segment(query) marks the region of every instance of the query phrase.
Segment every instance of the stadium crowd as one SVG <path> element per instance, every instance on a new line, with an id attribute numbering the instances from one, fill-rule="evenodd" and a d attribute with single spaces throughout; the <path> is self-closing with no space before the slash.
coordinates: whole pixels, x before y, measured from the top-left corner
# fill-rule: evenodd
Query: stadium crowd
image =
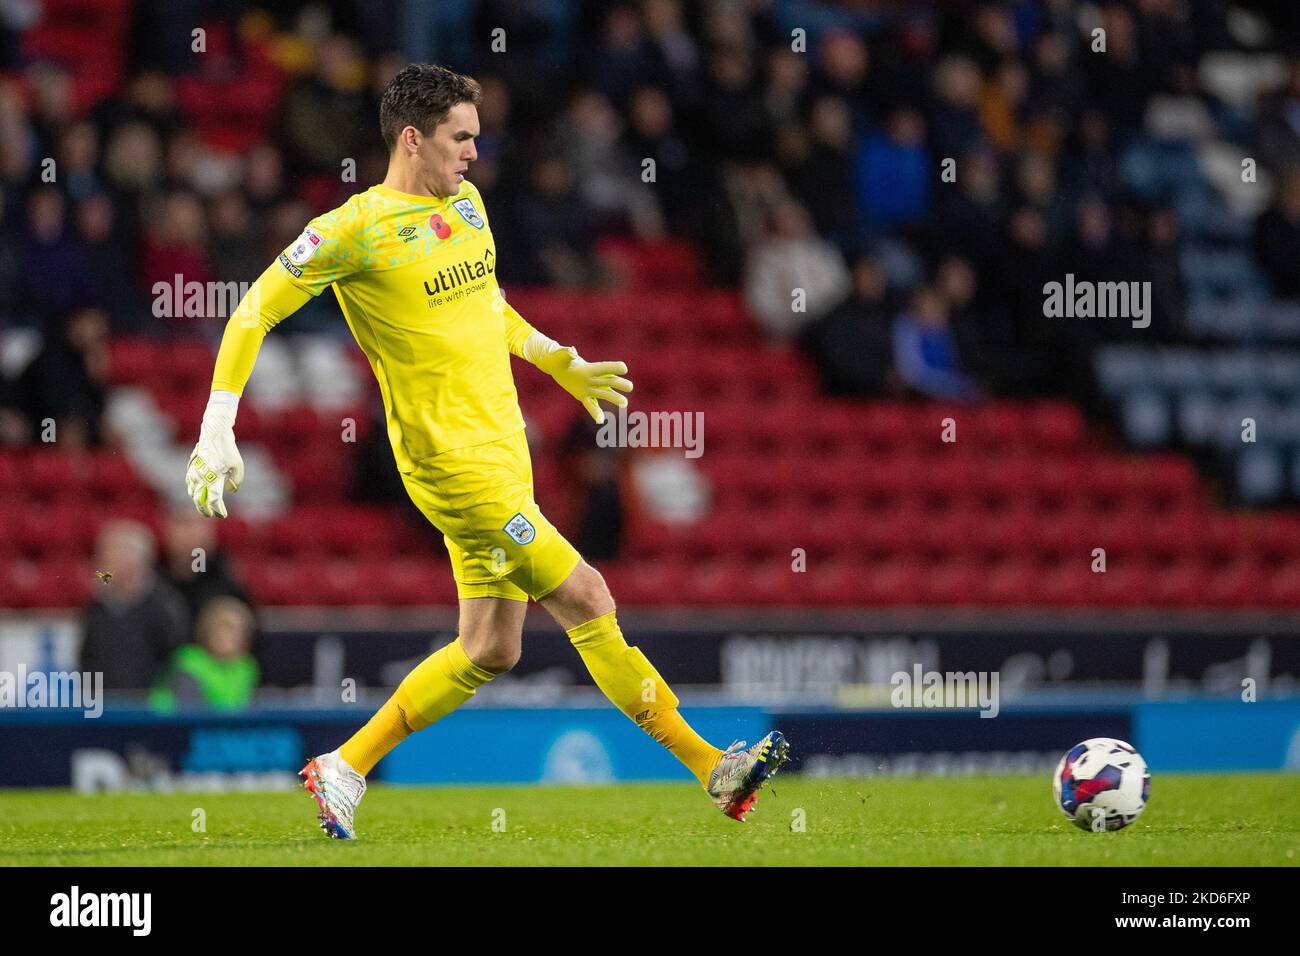
<path id="1" fill-rule="evenodd" d="M 1221 135 L 1241 141 L 1282 184 L 1255 231 L 1258 262 L 1279 295 L 1297 294 L 1290 254 L 1300 230 L 1295 164 L 1300 158 L 1300 58 L 1245 128 L 1205 88 L 1197 67 L 1206 52 L 1237 47 L 1221 2 L 1181 0 L 1099 3 L 1013 2 L 942 5 L 645 2 L 509 4 L 484 1 L 409 6 L 396 21 L 417 24 L 404 51 L 384 31 L 359 23 L 363 4 L 277 4 L 268 47 L 284 82 L 270 133 L 235 153 L 210 150 L 178 103 L 177 84 L 203 60 L 162 54 L 148 38 L 161 22 L 210 22 L 210 4 L 135 3 L 134 71 L 115 92 L 85 109 L 75 109 L 68 72 L 14 53 L 0 88 L 0 322 L 40 327 L 55 344 L 86 308 L 104 309 L 113 332 L 213 336 L 223 317 L 157 318 L 155 283 L 252 280 L 310 217 L 376 180 L 384 160 L 374 128 L 378 92 L 409 55 L 435 56 L 476 75 L 484 86 L 475 180 L 492 210 L 503 284 L 601 285 L 619 281 L 598 250 L 601 237 L 690 239 L 711 282 L 743 286 L 754 317 L 774 338 L 797 337 L 821 367 L 827 391 L 854 394 L 899 390 L 970 399 L 1068 390 L 1089 401 L 1087 349 L 1123 329 L 1044 319 L 1043 281 L 1062 274 L 1153 282 L 1156 338 L 1177 340 L 1184 320 L 1177 194 L 1139 196 L 1123 173 L 1125 152 L 1159 113 L 1208 102 Z M 243 38 L 266 15 L 238 4 L 209 28 Z M 39 369 L 3 403 L 13 411 L 42 403 Z M 292 329 L 340 328 L 328 302 L 295 319 Z M 77 350 L 59 345 L 46 365 L 62 371 Z M 253 54 L 232 38 L 232 70 Z M 1093 50 L 1093 25 L 1105 31 L 1105 52 Z M 795 287 L 807 293 L 802 310 L 790 308 Z M 490 47 L 497 28 L 504 30 L 505 53 Z M 77 416 L 93 423 L 93 398 Z"/>

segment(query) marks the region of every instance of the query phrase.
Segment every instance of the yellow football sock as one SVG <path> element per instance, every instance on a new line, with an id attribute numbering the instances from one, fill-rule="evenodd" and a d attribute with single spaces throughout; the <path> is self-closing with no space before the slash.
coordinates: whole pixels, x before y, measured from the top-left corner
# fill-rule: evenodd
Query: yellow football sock
<path id="1" fill-rule="evenodd" d="M 368 774 L 378 762 L 416 729 L 411 724 L 408 715 L 413 713 L 409 700 L 399 689 L 361 729 L 339 748 L 340 756 L 355 770 L 364 776 Z"/>
<path id="2" fill-rule="evenodd" d="M 627 645 L 616 620 L 615 611 L 566 631 L 572 643 L 579 653 L 597 685 L 611 702 L 686 765 L 702 785 L 707 785 L 708 776 L 723 753 L 699 736 L 677 711 L 679 701 L 653 666 L 638 648 Z"/>
<path id="3" fill-rule="evenodd" d="M 457 638 L 425 659 L 405 677 L 393 695 L 367 723 L 338 750 L 346 762 L 362 775 L 368 774 L 378 762 L 410 734 L 430 725 L 450 713 L 474 695 L 476 689 L 491 680 L 496 674 L 472 663 Z"/>

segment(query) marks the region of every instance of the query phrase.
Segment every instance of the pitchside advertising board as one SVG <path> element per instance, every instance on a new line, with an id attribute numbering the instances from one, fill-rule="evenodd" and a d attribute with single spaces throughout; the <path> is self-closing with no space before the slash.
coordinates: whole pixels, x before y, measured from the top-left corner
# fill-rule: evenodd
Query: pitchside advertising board
<path id="1" fill-rule="evenodd" d="M 1131 740 L 1159 770 L 1300 768 L 1300 641 L 1283 626 L 1239 628 L 997 626 L 984 614 L 984 626 L 801 630 L 796 627 L 668 627 L 628 613 L 624 630 L 687 700 L 686 714 L 710 740 L 755 739 L 774 725 L 786 732 L 796 748 L 792 770 L 815 776 L 1044 771 L 1076 741 L 1101 735 Z M 388 624 L 327 629 L 282 619 L 265 628 L 259 654 L 268 686 L 256 711 L 229 718 L 202 712 L 160 716 L 109 693 L 94 719 L 72 707 L 0 705 L 0 786 L 74 786 L 80 789 L 212 789 L 292 787 L 304 757 L 332 749 L 365 721 L 390 689 L 423 657 L 452 638 L 454 631 Z M 530 622 L 520 665 L 488 686 L 454 718 L 405 742 L 380 769 L 381 778 L 400 783 L 561 782 L 684 778 L 684 769 L 602 700 L 562 632 Z M 79 638 L 74 618 L 48 617 L 0 620 L 0 676 L 76 669 Z M 922 677 L 957 673 L 997 679 L 960 707 L 921 693 Z M 911 691 L 900 696 L 897 675 L 909 674 Z M 339 692 L 354 681 L 351 698 Z"/>
<path id="2" fill-rule="evenodd" d="M 970 627 L 952 627 L 946 614 L 929 615 L 942 626 L 812 628 L 760 626 L 735 627 L 639 624 L 635 614 L 620 615 L 625 633 L 674 685 L 708 685 L 722 688 L 731 698 L 843 703 L 862 688 L 887 688 L 894 674 L 921 666 L 925 671 L 998 673 L 1003 699 L 1014 699 L 1019 691 L 1096 688 L 1102 684 L 1140 687 L 1145 697 L 1156 698 L 1187 691 L 1235 696 L 1249 679 L 1260 698 L 1300 692 L 1300 618 L 1250 626 L 1228 622 L 1220 626 L 1165 624 L 1098 623 L 1066 626 L 1048 619 L 1040 626 L 1002 626 L 975 619 Z M 267 615 L 257 650 L 265 686 L 275 689 L 314 688 L 334 693 L 346 678 L 358 688 L 392 688 L 417 662 L 456 636 L 451 626 L 439 630 L 418 614 L 409 626 L 380 623 L 356 628 L 336 623 L 342 615 L 323 613 L 309 626 L 293 615 Z M 0 671 L 76 669 L 79 642 L 76 618 L 0 617 Z M 539 703 L 555 688 L 592 685 L 589 677 L 563 633 L 530 617 L 520 662 L 499 684 L 524 695 L 533 686 Z"/>
<path id="3" fill-rule="evenodd" d="M 1300 636 L 1262 632 L 1235 633 L 1164 630 L 1113 632 L 991 630 L 818 633 L 790 629 L 764 630 L 634 629 L 624 624 L 624 632 L 672 683 L 719 686 L 739 698 L 752 696 L 832 699 L 845 688 L 888 685 L 893 674 L 921 665 L 927 670 L 999 672 L 1003 692 L 1116 683 L 1140 684 L 1149 695 L 1186 690 L 1228 693 L 1238 691 L 1247 677 L 1277 693 L 1300 691 Z M 431 635 L 428 630 L 285 630 L 266 635 L 262 656 L 264 678 L 274 686 L 332 685 L 335 675 L 347 674 L 367 686 L 391 687 L 422 658 L 454 637 L 454 630 Z M 527 633 L 522 658 L 510 675 L 511 682 L 541 685 L 589 685 L 591 680 L 564 635 L 547 628 Z"/>
<path id="4" fill-rule="evenodd" d="M 1011 707 L 986 721 L 975 710 L 787 710 L 737 706 L 689 706 L 682 713 L 707 738 L 723 744 L 735 739 L 757 740 L 768 728 L 779 727 L 793 743 L 790 771 L 818 777 L 847 776 L 1047 773 L 1072 744 L 1091 737 L 1108 736 L 1133 741 L 1155 770 L 1172 771 L 1300 769 L 1300 698 L 1262 702 L 1188 701 L 1130 705 Z M 129 790 L 186 791 L 291 789 L 307 756 L 331 750 L 365 721 L 371 708 L 358 706 L 325 710 L 257 710 L 234 717 L 190 712 L 166 716 L 111 706 L 95 721 L 68 710 L 13 710 L 0 712 L 0 787 L 72 787 L 82 792 Z M 550 783 L 600 783 L 631 780 L 688 780 L 679 763 L 609 705 L 532 708 L 481 706 L 477 701 L 432 728 L 408 738 L 377 768 L 380 781 L 405 784 Z"/>
<path id="5" fill-rule="evenodd" d="M 370 706 L 331 709 L 256 710 L 235 716 L 192 713 L 157 715 L 146 710 L 109 706 L 98 719 L 86 720 L 76 711 L 31 709 L 0 711 L 0 787 L 71 787 L 85 793 L 122 790 L 211 791 L 292 789 L 307 757 L 334 749 L 370 717 Z M 486 708 L 475 701 L 435 728 L 407 739 L 378 767 L 377 779 L 402 784 L 534 782 L 567 783 L 690 779 L 683 766 L 612 707 Z M 727 743 L 736 738 L 757 739 L 770 728 L 771 716 L 757 707 L 690 707 L 682 712 L 704 736 Z"/>

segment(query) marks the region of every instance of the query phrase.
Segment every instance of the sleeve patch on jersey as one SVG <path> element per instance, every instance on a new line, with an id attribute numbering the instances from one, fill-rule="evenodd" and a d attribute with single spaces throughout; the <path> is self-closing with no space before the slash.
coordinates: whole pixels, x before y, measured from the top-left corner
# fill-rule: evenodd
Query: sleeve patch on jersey
<path id="1" fill-rule="evenodd" d="M 481 229 L 485 226 L 485 221 L 475 208 L 471 198 L 468 197 L 453 201 L 452 205 L 465 220 L 468 223 L 477 229 Z"/>
<path id="2" fill-rule="evenodd" d="M 535 529 L 531 522 L 521 513 L 516 513 L 507 523 L 504 528 L 507 534 L 520 545 L 527 545 L 535 538 Z"/>
<path id="3" fill-rule="evenodd" d="M 285 253 L 281 253 L 278 258 L 280 263 L 285 267 L 288 272 L 297 278 L 302 278 L 302 270 L 291 263 Z"/>
<path id="4" fill-rule="evenodd" d="M 309 225 L 289 249 L 287 253 L 288 258 L 295 264 L 300 266 L 306 264 L 316 252 L 322 241 L 322 237 Z"/>

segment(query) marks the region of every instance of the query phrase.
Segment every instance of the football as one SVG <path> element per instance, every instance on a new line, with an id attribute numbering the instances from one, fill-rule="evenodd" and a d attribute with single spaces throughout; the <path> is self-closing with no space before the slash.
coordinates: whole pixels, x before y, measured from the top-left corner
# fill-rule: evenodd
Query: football
<path id="1" fill-rule="evenodd" d="M 1146 806 L 1150 788 L 1150 774 L 1145 760 L 1130 743 L 1110 738 L 1093 738 L 1077 744 L 1062 757 L 1053 776 L 1053 790 L 1056 804 L 1069 819 L 1081 828 L 1099 832 L 1122 829 L 1135 821 Z"/>

